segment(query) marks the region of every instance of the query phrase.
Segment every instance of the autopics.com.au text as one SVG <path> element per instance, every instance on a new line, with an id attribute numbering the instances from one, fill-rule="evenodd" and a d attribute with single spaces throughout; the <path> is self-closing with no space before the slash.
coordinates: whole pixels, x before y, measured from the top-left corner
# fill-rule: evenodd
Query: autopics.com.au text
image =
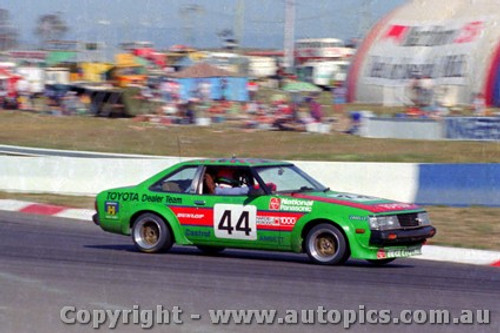
<path id="1" fill-rule="evenodd" d="M 404 310 L 396 312 L 388 309 L 368 309 L 362 304 L 356 309 L 340 310 L 327 308 L 320 306 L 314 309 L 292 309 L 281 311 L 274 309 L 210 309 L 205 314 L 199 313 L 186 313 L 180 306 L 167 307 L 159 305 L 152 309 L 143 309 L 137 304 L 128 309 L 79 309 L 74 306 L 64 306 L 60 311 L 60 320 L 66 325 L 86 325 L 96 329 L 104 326 L 112 330 L 120 325 L 137 325 L 145 329 L 163 325 L 181 325 L 188 321 L 200 321 L 207 317 L 211 325 L 269 325 L 326 324 L 342 326 L 344 328 L 349 328 L 354 325 L 469 325 L 490 325 L 490 309 L 466 309 L 458 311 L 451 311 L 446 309 L 414 310 Z"/>

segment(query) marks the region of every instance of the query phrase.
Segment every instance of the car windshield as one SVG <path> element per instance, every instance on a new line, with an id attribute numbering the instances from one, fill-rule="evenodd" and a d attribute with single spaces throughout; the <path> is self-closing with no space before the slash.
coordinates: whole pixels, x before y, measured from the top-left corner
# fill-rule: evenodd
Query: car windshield
<path id="1" fill-rule="evenodd" d="M 260 167 L 255 168 L 258 175 L 263 181 L 264 183 L 269 184 L 271 183 L 275 185 L 277 193 L 292 192 L 320 191 L 324 191 L 328 189 L 301 170 L 293 165 L 286 165 L 282 166 Z"/>

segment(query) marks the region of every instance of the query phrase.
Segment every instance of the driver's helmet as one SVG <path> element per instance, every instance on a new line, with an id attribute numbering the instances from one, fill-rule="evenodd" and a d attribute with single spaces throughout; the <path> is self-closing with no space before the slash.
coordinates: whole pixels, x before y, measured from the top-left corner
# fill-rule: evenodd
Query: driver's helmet
<path id="1" fill-rule="evenodd" d="M 217 183 L 221 184 L 225 184 L 229 185 L 234 186 L 238 185 L 238 182 L 235 176 L 235 171 L 229 168 L 222 168 L 217 172 L 216 181 Z"/>

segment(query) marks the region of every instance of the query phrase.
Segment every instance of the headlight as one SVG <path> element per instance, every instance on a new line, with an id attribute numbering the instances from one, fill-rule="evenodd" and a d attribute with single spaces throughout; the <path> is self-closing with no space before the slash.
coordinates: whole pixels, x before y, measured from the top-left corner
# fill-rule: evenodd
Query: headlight
<path id="1" fill-rule="evenodd" d="M 424 226 L 431 225 L 430 219 L 427 212 L 422 212 L 424 213 L 418 213 L 417 220 L 418 218 L 419 225 Z"/>
<path id="2" fill-rule="evenodd" d="M 397 216 L 378 216 L 376 217 L 371 217 L 369 218 L 370 228 L 373 230 L 388 230 L 400 228 L 400 225 Z"/>

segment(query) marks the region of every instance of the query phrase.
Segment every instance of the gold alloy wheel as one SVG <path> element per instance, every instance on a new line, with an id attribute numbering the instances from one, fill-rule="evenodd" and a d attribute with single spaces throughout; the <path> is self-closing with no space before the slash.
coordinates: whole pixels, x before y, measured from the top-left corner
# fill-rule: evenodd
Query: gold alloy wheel
<path id="1" fill-rule="evenodd" d="M 336 242 L 334 237 L 330 234 L 325 233 L 320 235 L 319 235 L 316 240 L 316 248 L 319 255 L 323 257 L 326 257 L 334 255 L 336 251 Z"/>
<path id="2" fill-rule="evenodd" d="M 343 234 L 334 226 L 324 223 L 325 224 L 320 224 L 312 228 L 307 235 L 305 243 L 305 249 L 311 259 L 318 263 L 327 264 L 334 264 L 343 263 L 348 258 L 347 251 L 347 245 Z"/>
<path id="3" fill-rule="evenodd" d="M 148 217 L 149 218 L 139 219 L 133 229 L 133 236 L 135 243 L 139 246 L 141 250 L 149 252 L 157 247 L 163 236 L 162 235 L 163 231 L 160 225 L 160 222 Z"/>
<path id="4" fill-rule="evenodd" d="M 160 231 L 156 223 L 152 222 L 148 222 L 143 225 L 142 232 L 142 238 L 144 242 L 150 245 L 155 245 L 158 241 L 160 233 Z"/>
<path id="5" fill-rule="evenodd" d="M 137 248 L 142 252 L 152 253 L 168 251 L 172 246 L 174 242 L 173 235 L 165 220 L 159 215 L 151 213 L 143 213 L 135 219 L 132 227 L 131 234 L 133 240 Z"/>

